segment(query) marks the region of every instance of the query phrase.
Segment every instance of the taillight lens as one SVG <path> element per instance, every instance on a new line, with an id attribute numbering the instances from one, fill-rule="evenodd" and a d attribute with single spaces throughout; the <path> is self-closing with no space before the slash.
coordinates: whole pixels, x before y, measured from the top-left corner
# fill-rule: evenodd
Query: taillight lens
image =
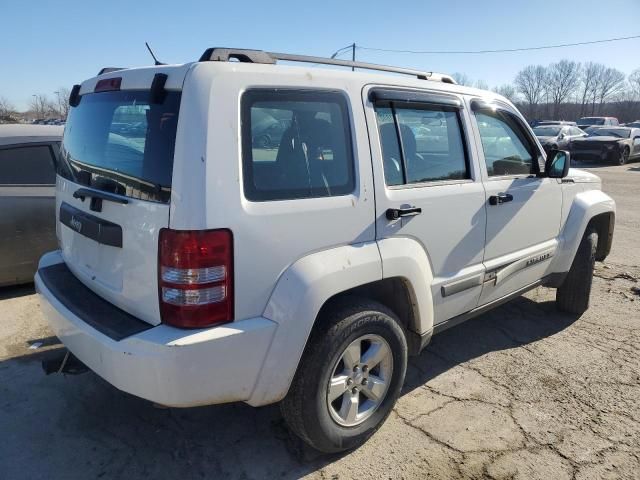
<path id="1" fill-rule="evenodd" d="M 161 229 L 159 241 L 159 284 L 160 312 L 163 323 L 186 328 L 200 328 L 231 321 L 233 317 L 233 268 L 232 233 L 228 230 L 182 231 L 167 229 Z"/>

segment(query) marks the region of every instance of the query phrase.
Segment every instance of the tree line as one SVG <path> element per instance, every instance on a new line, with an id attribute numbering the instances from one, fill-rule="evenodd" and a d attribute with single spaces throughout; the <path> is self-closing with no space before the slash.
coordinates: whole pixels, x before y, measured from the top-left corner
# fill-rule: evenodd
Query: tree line
<path id="1" fill-rule="evenodd" d="M 71 91 L 65 87 L 61 87 L 50 96 L 43 94 L 33 94 L 29 103 L 29 109 L 25 112 L 19 112 L 11 102 L 4 97 L 0 96 L 0 123 L 12 123 L 20 120 L 29 118 L 34 119 L 47 119 L 51 118 L 60 119 L 66 119 L 69 109 L 68 99 Z"/>
<path id="2" fill-rule="evenodd" d="M 640 68 L 627 76 L 621 71 L 596 62 L 581 63 L 569 60 L 563 60 L 546 66 L 542 65 L 528 65 L 518 72 L 513 82 L 497 86 L 493 90 L 511 100 L 528 119 L 571 120 L 586 116 L 614 116 L 623 122 L 640 119 Z M 454 77 L 458 83 L 486 89 L 487 85 L 482 81 L 473 82 L 466 74 L 454 73 Z"/>
<path id="3" fill-rule="evenodd" d="M 621 71 L 596 62 L 581 63 L 569 60 L 563 60 L 546 66 L 542 65 L 528 65 L 519 71 L 512 82 L 496 86 L 493 90 L 511 100 L 528 119 L 573 120 L 585 116 L 613 116 L 624 122 L 640 119 L 640 67 L 627 76 Z M 61 87 L 50 97 L 44 94 L 32 95 L 28 111 L 20 114 L 8 100 L 0 96 L 0 122 L 16 121 L 21 118 L 29 117 L 42 118 L 66 118 L 69 107 L 68 103 L 69 89 Z M 481 80 L 474 81 L 465 73 L 454 73 L 453 76 L 459 84 L 473 86 L 482 89 L 489 89 L 487 83 Z"/>

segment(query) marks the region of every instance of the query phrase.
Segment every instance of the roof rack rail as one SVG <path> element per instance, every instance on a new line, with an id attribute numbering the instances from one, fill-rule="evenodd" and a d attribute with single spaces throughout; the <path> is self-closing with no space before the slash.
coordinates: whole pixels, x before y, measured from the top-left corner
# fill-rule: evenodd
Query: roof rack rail
<path id="1" fill-rule="evenodd" d="M 99 71 L 98 75 L 100 75 L 117 71 L 124 70 L 126 69 L 123 67 L 104 67 Z"/>
<path id="2" fill-rule="evenodd" d="M 236 60 L 243 63 L 275 64 L 278 60 L 296 62 L 341 66 L 403 74 L 415 76 L 419 79 L 437 81 L 453 84 L 457 82 L 449 75 L 432 72 L 428 72 L 398 67 L 376 64 L 331 58 L 291 54 L 283 53 L 267 52 L 259 50 L 242 49 L 220 48 L 208 48 L 202 55 L 199 60 L 200 62 L 207 61 L 225 61 Z"/>

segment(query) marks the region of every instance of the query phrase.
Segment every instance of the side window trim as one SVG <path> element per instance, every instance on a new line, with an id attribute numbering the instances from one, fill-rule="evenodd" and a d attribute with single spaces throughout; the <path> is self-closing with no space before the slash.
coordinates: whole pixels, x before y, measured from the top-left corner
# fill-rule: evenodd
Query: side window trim
<path id="1" fill-rule="evenodd" d="M 487 179 L 490 181 L 494 179 L 517 178 L 527 178 L 533 176 L 539 176 L 543 171 L 541 170 L 540 161 L 542 154 L 535 141 L 532 134 L 520 117 L 508 107 L 499 103 L 490 103 L 478 98 L 473 98 L 470 103 L 474 118 L 477 125 L 477 119 L 475 115 L 478 112 L 487 111 L 491 112 L 497 110 L 506 115 L 514 122 L 521 135 L 525 138 L 526 144 L 529 148 L 529 152 L 532 156 L 532 162 L 534 169 L 534 173 L 524 174 L 494 175 L 492 176 L 488 175 Z M 484 157 L 484 150 L 482 147 L 483 155 Z"/>
<path id="2" fill-rule="evenodd" d="M 0 177 L 0 186 L 5 187 L 51 187 L 56 185 L 55 180 L 57 167 L 56 163 L 58 160 L 54 149 L 53 144 L 60 141 L 40 141 L 38 142 L 33 142 L 23 143 L 4 145 L 0 146 L 0 151 L 9 150 L 13 150 L 21 148 L 37 147 L 42 146 L 47 147 L 50 155 L 51 167 L 54 173 L 54 183 L 3 183 Z"/>
<path id="3" fill-rule="evenodd" d="M 388 106 L 392 111 L 401 159 L 403 178 L 403 184 L 388 185 L 385 178 L 385 187 L 394 190 L 400 190 L 409 188 L 428 187 L 466 183 L 474 183 L 471 165 L 471 153 L 469 132 L 463 114 L 463 103 L 456 97 L 428 92 L 383 88 L 373 88 L 369 94 L 369 98 L 375 108 L 379 106 Z M 446 180 L 431 180 L 420 182 L 409 182 L 406 169 L 405 152 L 402 136 L 400 132 L 400 121 L 396 109 L 428 109 L 434 107 L 442 108 L 446 111 L 455 112 L 464 158 L 465 172 L 466 178 Z M 380 142 L 380 128 L 376 125 L 377 134 Z"/>

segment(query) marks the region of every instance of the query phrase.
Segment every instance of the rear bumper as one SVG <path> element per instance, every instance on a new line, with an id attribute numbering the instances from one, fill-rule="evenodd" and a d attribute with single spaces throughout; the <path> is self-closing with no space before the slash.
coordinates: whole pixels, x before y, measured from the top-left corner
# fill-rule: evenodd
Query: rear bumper
<path id="1" fill-rule="evenodd" d="M 163 325 L 153 327 L 119 340 L 110 337 L 91 326 L 76 314 L 72 305 L 62 303 L 43 280 L 38 272 L 35 277 L 35 283 L 43 313 L 54 333 L 71 352 L 92 370 L 120 390 L 167 406 L 186 407 L 248 400 L 256 383 L 277 326 L 274 322 L 262 317 L 244 320 L 213 328 L 196 330 L 185 330 Z M 43 257 L 40 263 L 40 269 L 63 262 L 59 252 L 51 252 Z"/>

